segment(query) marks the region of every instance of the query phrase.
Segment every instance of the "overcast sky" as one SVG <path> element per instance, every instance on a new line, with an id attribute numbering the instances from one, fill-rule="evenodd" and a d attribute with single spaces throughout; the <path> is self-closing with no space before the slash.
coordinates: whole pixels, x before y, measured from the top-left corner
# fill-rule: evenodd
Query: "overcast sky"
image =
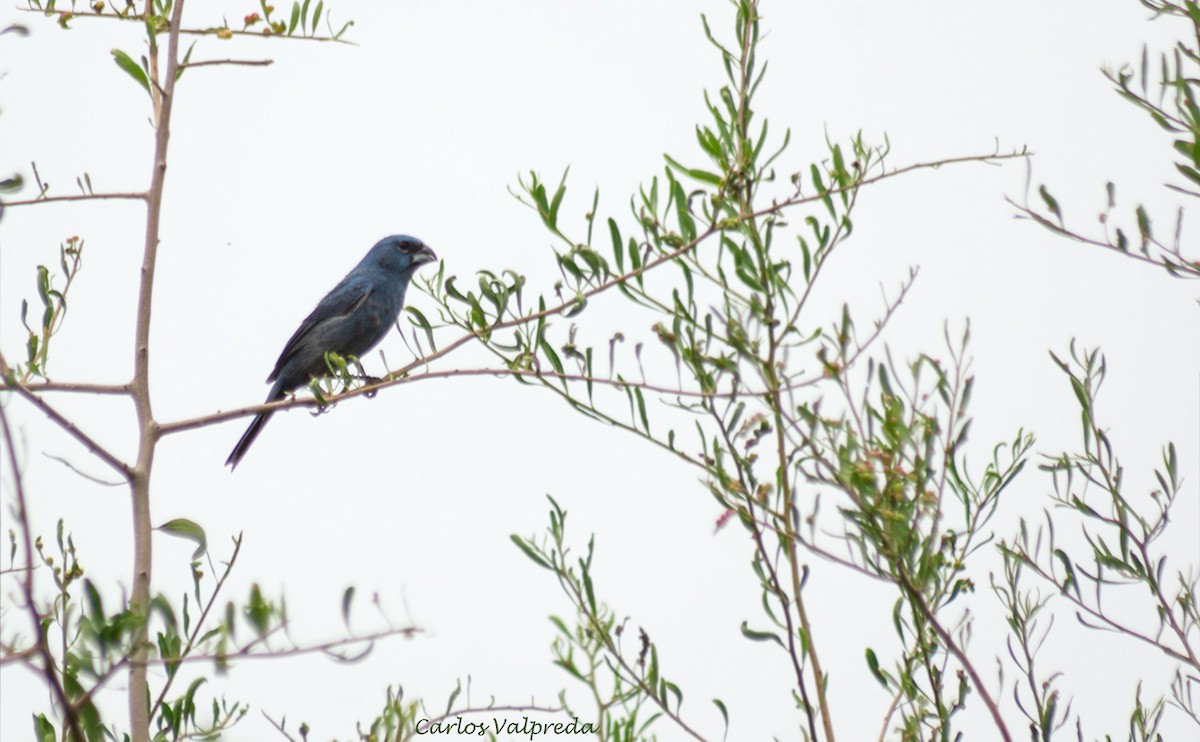
<path id="1" fill-rule="evenodd" d="M 339 2 L 329 4 L 358 46 L 202 38 L 193 59 L 273 58 L 273 67 L 189 70 L 177 91 L 152 337 L 154 411 L 163 421 L 260 402 L 281 345 L 316 302 L 382 236 L 403 231 L 430 243 L 454 275 L 509 267 L 529 275 L 531 291 L 549 291 L 555 276 L 548 234 L 508 192 L 521 172 L 572 173 L 563 213 L 578 232 L 598 185 L 602 212 L 628 224 L 628 197 L 663 168 L 662 152 L 694 160 L 704 92 L 722 84 L 720 60 L 702 37 L 701 11 L 722 36 L 733 27 L 725 2 Z M 252 581 L 287 598 L 296 636 L 313 642 L 341 635 L 341 592 L 351 584 L 427 634 L 385 643 L 364 663 L 343 667 L 319 658 L 241 664 L 220 686 L 255 707 L 229 740 L 272 739 L 259 710 L 311 725 L 315 738 L 346 737 L 378 711 L 389 683 L 442 707 L 457 678 L 472 677 L 476 702 L 550 702 L 564 685 L 581 705 L 580 688 L 550 663 L 551 615 L 571 613 L 552 578 L 513 548 L 508 535 L 543 530 L 548 492 L 569 510 L 568 533 L 580 547 L 595 532 L 597 593 L 657 641 L 664 674 L 684 690 L 684 715 L 712 738 L 722 734 L 713 696 L 729 706 L 732 740 L 799 738 L 784 654 L 739 636 L 739 623 L 762 616 L 743 530 L 712 531 L 720 511 L 692 471 L 625 434 L 590 423 L 543 392 L 500 379 L 459 379 L 390 390 L 315 419 L 300 410 L 276 416 L 235 475 L 221 465 L 246 424 L 243 419 L 166 439 L 155 460 L 153 521 L 187 516 L 206 527 L 215 558 L 227 557 L 229 535 L 246 534 L 230 591 L 243 597 Z M 1100 404 L 1134 486 L 1149 491 L 1161 444 L 1175 440 L 1188 485 L 1168 542 L 1174 565 L 1197 561 L 1200 339 L 1196 283 L 1054 237 L 1014 214 L 1004 197 L 1022 198 L 1024 164 L 956 166 L 894 180 L 863 192 L 852 239 L 832 262 L 817 301 L 831 320 L 843 300 L 875 312 L 880 283 L 892 288 L 916 265 L 922 272 L 885 339 L 898 358 L 942 350 L 942 327 L 972 321 L 975 362 L 973 461 L 1021 427 L 1037 433 L 1040 453 L 1076 447 L 1079 415 L 1068 386 L 1046 351 L 1065 352 L 1071 339 L 1107 351 L 1110 373 Z M 1167 46 L 1180 24 L 1153 22 L 1135 0 L 764 3 L 762 56 L 771 61 L 757 109 L 794 142 L 779 167 L 796 171 L 825 156 L 824 138 L 891 139 L 890 165 L 1030 147 L 1034 182 L 1051 184 L 1070 222 L 1094 230 L 1109 179 L 1126 211 L 1142 200 L 1165 226 L 1181 200 L 1160 186 L 1174 177 L 1168 138 L 1113 92 L 1098 70 Z M 31 37 L 0 40 L 0 175 L 37 168 L 56 193 L 74 192 L 74 178 L 85 170 L 98 191 L 144 189 L 153 148 L 145 95 L 111 62 L 110 48 L 142 53 L 137 27 L 77 19 L 69 32 L 6 5 L 0 23 L 28 23 Z M 58 242 L 75 233 L 86 239 L 84 263 L 49 370 L 57 380 L 127 381 L 144 211 L 132 202 L 11 209 L 0 227 L 0 347 L 10 360 L 22 356 L 21 298 L 34 299 L 35 266 L 56 263 Z M 128 587 L 132 554 L 127 490 L 90 485 L 41 453 L 65 457 L 96 475 L 104 468 L 24 404 L 10 403 L 28 449 L 26 474 L 36 526 L 48 537 L 63 516 L 94 582 Z M 875 738 L 889 699 L 863 663 L 863 644 L 894 651 L 890 592 L 817 562 L 808 594 L 840 740 Z M 1089 737 L 1123 732 L 1139 676 L 1149 697 L 1165 691 L 1173 668 L 1143 648 L 1085 631 L 1065 611 L 1047 648 L 1047 669 L 1063 670 Z M 72 398 L 60 404 L 123 456 L 136 451 L 134 416 L 125 401 Z M 46 707 L 44 687 L 25 669 L 4 669 L 0 738 L 27 736 L 31 709 Z M 994 655 L 1003 651 L 999 605 L 986 587 L 989 565 L 975 572 L 980 589 L 968 602 L 979 621 L 970 652 L 995 688 Z M 189 543 L 156 536 L 155 589 L 179 596 L 189 585 Z M 999 528 L 1048 507 L 1049 481 L 1031 466 L 1009 493 Z M 243 17 L 256 3 L 189 3 L 189 27 Z M 648 324 L 611 300 L 596 313 L 632 336 L 649 334 Z M 408 357 L 394 333 L 381 345 L 390 361 Z M 1196 732 L 1167 712 L 1167 739 Z M 1195 219 L 1184 224 L 1184 244 L 1195 245 Z M 1020 737 L 1019 713 L 1008 703 L 1010 727 Z M 659 739 L 679 738 L 663 723 Z"/>

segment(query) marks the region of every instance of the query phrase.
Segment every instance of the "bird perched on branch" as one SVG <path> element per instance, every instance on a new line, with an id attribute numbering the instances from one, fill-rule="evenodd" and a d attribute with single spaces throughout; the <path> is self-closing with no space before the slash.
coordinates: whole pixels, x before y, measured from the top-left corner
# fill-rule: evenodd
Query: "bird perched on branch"
<path id="1" fill-rule="evenodd" d="M 378 344 L 396 321 L 403 306 L 406 290 L 417 268 L 437 259 L 435 253 L 418 239 L 404 235 L 393 235 L 380 240 L 334 289 L 325 296 L 289 339 L 267 380 L 274 383 L 266 399 L 267 404 L 284 398 L 285 394 L 309 383 L 310 379 L 325 374 L 327 370 L 325 354 L 331 351 L 343 356 L 361 356 Z M 226 464 L 235 469 L 274 412 L 266 411 L 257 414 L 230 454 Z"/>

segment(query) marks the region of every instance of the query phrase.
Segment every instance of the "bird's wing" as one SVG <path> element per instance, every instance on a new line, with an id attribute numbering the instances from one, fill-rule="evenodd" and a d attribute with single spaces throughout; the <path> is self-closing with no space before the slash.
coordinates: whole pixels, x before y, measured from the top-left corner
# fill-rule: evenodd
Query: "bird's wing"
<path id="1" fill-rule="evenodd" d="M 373 291 L 373 287 L 369 281 L 361 279 L 350 279 L 340 284 L 324 297 L 314 310 L 306 318 L 287 342 L 267 382 L 274 381 L 292 354 L 314 330 L 330 320 L 350 315 L 365 303 Z"/>

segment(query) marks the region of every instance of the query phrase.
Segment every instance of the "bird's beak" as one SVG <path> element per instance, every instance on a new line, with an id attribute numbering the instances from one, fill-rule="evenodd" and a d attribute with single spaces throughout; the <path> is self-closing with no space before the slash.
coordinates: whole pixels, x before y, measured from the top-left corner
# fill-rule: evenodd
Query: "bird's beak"
<path id="1" fill-rule="evenodd" d="M 414 256 L 414 262 L 418 265 L 435 262 L 439 259 L 431 248 L 425 245 Z"/>

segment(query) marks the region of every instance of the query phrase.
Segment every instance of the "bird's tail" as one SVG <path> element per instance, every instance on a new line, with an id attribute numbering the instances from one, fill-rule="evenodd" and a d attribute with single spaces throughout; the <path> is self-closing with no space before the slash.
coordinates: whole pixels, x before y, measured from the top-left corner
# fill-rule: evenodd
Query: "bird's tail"
<path id="1" fill-rule="evenodd" d="M 268 411 L 257 414 L 237 443 L 225 463 L 234 470 L 246 454 L 249 448 L 260 434 L 263 428 L 273 415 L 274 411 Z M 277 382 L 265 401 L 268 403 L 282 399 L 285 395 L 281 388 L 281 382 Z"/>
<path id="2" fill-rule="evenodd" d="M 252 444 L 259 435 L 267 422 L 274 412 L 264 412 L 257 415 L 238 441 L 225 463 L 233 470 L 243 458 Z"/>

